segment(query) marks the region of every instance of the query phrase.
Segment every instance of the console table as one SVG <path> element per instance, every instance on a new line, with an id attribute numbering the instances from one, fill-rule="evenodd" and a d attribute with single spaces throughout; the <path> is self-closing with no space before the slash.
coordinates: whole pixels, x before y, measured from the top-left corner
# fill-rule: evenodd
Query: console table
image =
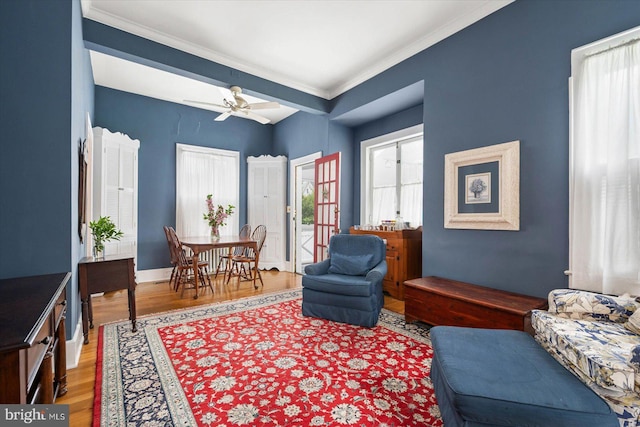
<path id="1" fill-rule="evenodd" d="M 127 289 L 128 293 L 128 302 L 130 318 L 133 332 L 136 332 L 135 277 L 133 256 L 114 255 L 97 259 L 93 257 L 86 257 L 81 259 L 78 265 L 79 283 L 82 305 L 82 318 L 84 345 L 89 343 L 88 334 L 89 328 L 93 328 L 93 313 L 91 299 L 91 294 Z"/>
<path id="2" fill-rule="evenodd" d="M 71 273 L 52 274 L 0 280 L 0 404 L 49 404 L 54 402 L 56 397 L 64 395 L 67 391 L 65 318 L 66 312 L 66 289 Z"/>
<path id="3" fill-rule="evenodd" d="M 523 295 L 519 294 L 437 277 L 433 276 L 405 281 L 405 319 L 407 323 L 419 320 L 434 326 L 440 325 L 473 327 L 495 329 L 513 329 L 531 332 L 530 319 L 530 313 L 532 309 L 547 309 L 547 299 Z"/>

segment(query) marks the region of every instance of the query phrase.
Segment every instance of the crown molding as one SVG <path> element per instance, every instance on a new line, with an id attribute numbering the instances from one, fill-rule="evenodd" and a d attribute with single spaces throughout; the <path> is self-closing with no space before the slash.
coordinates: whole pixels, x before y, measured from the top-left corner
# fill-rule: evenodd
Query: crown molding
<path id="1" fill-rule="evenodd" d="M 84 17 L 112 27 L 229 67 L 309 94 L 330 100 L 422 51 L 511 3 L 516 0 L 495 0 L 483 2 L 479 2 L 479 6 L 471 12 L 445 23 L 436 30 L 387 56 L 383 59 L 372 64 L 353 78 L 333 88 L 325 88 L 313 87 L 291 78 L 254 65 L 240 62 L 228 56 L 164 33 L 149 27 L 143 26 L 126 19 L 95 8 L 92 0 L 80 0 Z"/>
<path id="2" fill-rule="evenodd" d="M 91 0 L 81 0 L 83 15 L 86 18 L 161 44 L 168 46 L 246 73 L 313 95 L 328 99 L 329 92 L 321 89 L 304 84 L 298 81 L 269 71 L 265 69 L 238 61 L 232 58 L 214 51 L 153 29 L 98 9 L 94 8 Z"/>

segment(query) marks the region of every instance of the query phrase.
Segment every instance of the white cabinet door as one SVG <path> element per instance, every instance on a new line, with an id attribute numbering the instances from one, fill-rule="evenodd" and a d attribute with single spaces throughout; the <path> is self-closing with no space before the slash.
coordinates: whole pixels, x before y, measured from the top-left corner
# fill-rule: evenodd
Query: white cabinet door
<path id="1" fill-rule="evenodd" d="M 248 221 L 253 229 L 262 223 L 267 229 L 267 236 L 260 255 L 260 269 L 266 269 L 276 268 L 281 271 L 286 270 L 286 227 L 286 175 L 287 159 L 283 156 L 274 157 L 268 156 L 248 157 Z"/>
<path id="2" fill-rule="evenodd" d="M 93 220 L 97 220 L 100 216 L 108 216 L 124 234 L 119 241 L 105 242 L 105 255 L 124 254 L 131 254 L 137 257 L 137 241 L 138 157 L 139 141 L 132 139 L 121 133 L 114 133 L 99 127 L 94 127 L 94 137 Z"/>

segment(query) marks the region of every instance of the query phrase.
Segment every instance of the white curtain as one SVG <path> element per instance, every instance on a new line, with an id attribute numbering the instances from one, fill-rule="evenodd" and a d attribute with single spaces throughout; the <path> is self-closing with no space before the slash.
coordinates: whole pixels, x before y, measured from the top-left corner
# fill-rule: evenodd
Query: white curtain
<path id="1" fill-rule="evenodd" d="M 371 225 L 380 225 L 382 220 L 390 220 L 395 219 L 396 215 L 395 205 L 396 203 L 396 187 L 381 187 L 372 189 Z"/>
<path id="2" fill-rule="evenodd" d="M 401 185 L 401 204 L 400 209 L 403 222 L 409 222 L 412 228 L 422 224 L 422 193 L 423 187 L 421 182 L 419 183 Z M 395 187 L 384 187 L 380 188 L 375 188 L 372 193 L 372 224 L 376 225 L 380 224 L 382 220 L 395 219 L 396 215 L 395 207 L 396 203 L 396 193 L 397 191 Z"/>
<path id="3" fill-rule="evenodd" d="M 176 153 L 176 230 L 179 236 L 192 236 L 207 235 L 211 232 L 207 222 L 202 215 L 207 211 L 206 198 L 208 194 L 213 194 L 214 206 L 221 205 L 226 206 L 230 204 L 235 206 L 234 213 L 227 220 L 227 225 L 220 229 L 221 235 L 230 235 L 239 233 L 238 218 L 239 192 L 239 156 L 238 152 L 177 144 Z"/>
<path id="4" fill-rule="evenodd" d="M 572 275 L 571 287 L 613 294 L 629 293 L 640 296 L 640 39 L 596 54 L 584 59 L 579 74 L 575 76 L 574 133 L 572 152 L 572 202 L 570 262 Z"/>
<path id="5" fill-rule="evenodd" d="M 423 199 L 423 188 L 422 181 L 418 183 L 408 184 L 402 185 L 401 190 L 401 208 L 402 218 L 404 222 L 409 222 L 411 227 L 415 227 L 422 225 Z"/>

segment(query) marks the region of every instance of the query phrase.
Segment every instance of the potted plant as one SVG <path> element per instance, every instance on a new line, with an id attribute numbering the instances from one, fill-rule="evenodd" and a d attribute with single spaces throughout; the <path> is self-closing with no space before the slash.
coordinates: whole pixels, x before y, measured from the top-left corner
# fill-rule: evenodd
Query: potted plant
<path id="1" fill-rule="evenodd" d="M 90 222 L 89 226 L 94 238 L 94 243 L 93 252 L 94 258 L 100 258 L 104 257 L 104 243 L 111 240 L 119 240 L 124 234 L 121 230 L 117 229 L 115 225 L 108 216 L 104 216 L 95 221 Z"/>

